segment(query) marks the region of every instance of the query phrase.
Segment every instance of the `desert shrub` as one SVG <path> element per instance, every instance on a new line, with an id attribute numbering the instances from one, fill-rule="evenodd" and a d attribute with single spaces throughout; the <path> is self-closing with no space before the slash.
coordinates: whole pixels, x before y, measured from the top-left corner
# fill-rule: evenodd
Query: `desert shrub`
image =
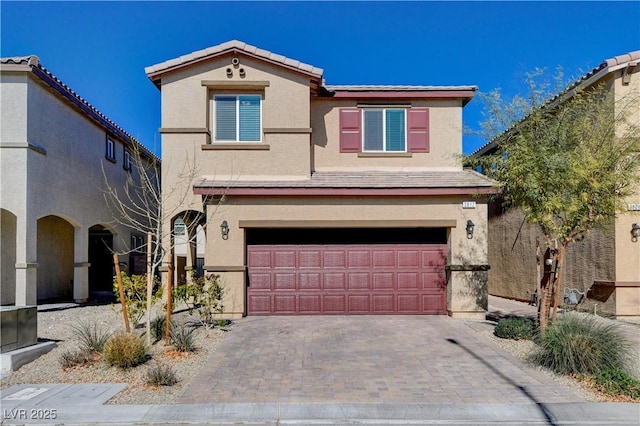
<path id="1" fill-rule="evenodd" d="M 532 319 L 521 317 L 509 317 L 499 321 L 494 330 L 494 334 L 498 337 L 506 339 L 518 340 L 523 339 L 532 339 L 534 328 L 534 323 Z"/>
<path id="2" fill-rule="evenodd" d="M 166 319 L 166 315 L 160 315 L 151 321 L 151 333 L 152 337 L 156 342 L 160 340 L 164 337 L 166 329 L 167 323 Z M 176 327 L 176 324 L 172 319 L 171 324 L 172 329 Z"/>
<path id="3" fill-rule="evenodd" d="M 124 292 L 126 309 L 129 319 L 134 327 L 138 326 L 146 311 L 147 301 L 147 275 L 133 275 L 129 276 L 126 272 L 122 272 L 122 280 Z M 162 295 L 161 286 L 159 280 L 154 279 L 152 298 L 152 305 L 158 302 Z M 113 291 L 120 303 L 117 279 L 114 275 L 113 282 Z"/>
<path id="4" fill-rule="evenodd" d="M 96 324 L 92 324 L 89 322 L 79 321 L 70 326 L 74 335 L 79 341 L 81 349 L 87 352 L 102 352 L 104 347 L 110 336 L 110 333 L 99 330 Z"/>
<path id="5" fill-rule="evenodd" d="M 146 384 L 153 386 L 172 386 L 178 382 L 175 372 L 170 366 L 159 365 L 155 365 L 147 370 L 145 377 Z"/>
<path id="6" fill-rule="evenodd" d="M 75 366 L 82 365 L 90 364 L 94 362 L 94 358 L 92 353 L 88 351 L 84 350 L 67 350 L 60 355 L 59 362 L 62 368 L 70 368 Z"/>
<path id="7" fill-rule="evenodd" d="M 142 363 L 146 360 L 146 348 L 139 336 L 131 333 L 121 333 L 113 336 L 106 342 L 103 352 L 103 357 L 106 363 L 111 366 L 115 366 L 124 369 L 134 367 Z"/>
<path id="8" fill-rule="evenodd" d="M 627 371 L 619 368 L 615 369 L 609 368 L 597 373 L 593 378 L 594 382 L 599 390 L 611 395 L 620 395 L 629 397 L 635 399 L 640 399 L 640 381 L 631 376 Z"/>
<path id="9" fill-rule="evenodd" d="M 196 348 L 195 343 L 194 329 L 183 326 L 179 327 L 173 327 L 171 330 L 171 342 L 175 349 L 179 352 L 194 352 Z"/>
<path id="10" fill-rule="evenodd" d="M 630 356 L 630 345 L 623 335 L 620 329 L 615 323 L 603 320 L 593 316 L 574 312 L 570 312 L 561 316 L 554 326 L 548 327 L 545 334 L 538 337 L 537 342 L 538 346 L 530 358 L 532 362 L 562 374 L 593 374 L 608 369 L 624 368 Z"/>
<path id="11" fill-rule="evenodd" d="M 224 307 L 222 302 L 224 294 L 224 289 L 221 283 L 221 279 L 219 275 L 210 274 L 206 276 L 196 277 L 192 275 L 186 284 L 177 287 L 174 294 L 177 300 L 181 300 L 185 302 L 191 314 L 195 314 L 202 325 L 211 327 L 215 325 L 222 326 L 227 324 L 227 321 L 222 319 L 216 319 L 216 315 L 223 313 Z"/>

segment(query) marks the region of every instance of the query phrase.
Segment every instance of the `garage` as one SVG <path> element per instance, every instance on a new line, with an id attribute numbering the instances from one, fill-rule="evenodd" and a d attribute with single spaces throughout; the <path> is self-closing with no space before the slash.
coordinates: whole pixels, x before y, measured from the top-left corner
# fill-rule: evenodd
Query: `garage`
<path id="1" fill-rule="evenodd" d="M 410 314 L 446 314 L 446 281 L 445 268 L 447 257 L 446 229 L 331 229 L 299 230 L 258 230 L 248 233 L 247 244 L 248 283 L 247 292 L 247 310 L 249 315 Z M 276 240 L 279 244 L 267 244 Z"/>

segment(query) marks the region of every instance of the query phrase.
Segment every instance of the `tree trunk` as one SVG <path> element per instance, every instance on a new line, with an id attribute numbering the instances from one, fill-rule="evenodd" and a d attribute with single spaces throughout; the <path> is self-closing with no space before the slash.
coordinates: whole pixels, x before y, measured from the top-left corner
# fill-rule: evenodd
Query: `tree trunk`
<path id="1" fill-rule="evenodd" d="M 560 246 L 556 254 L 556 265 L 554 277 L 553 290 L 554 294 L 553 303 L 553 312 L 551 320 L 551 325 L 555 325 L 560 299 L 560 295 L 563 294 L 562 284 L 563 272 L 564 261 L 566 250 L 566 243 L 563 242 Z"/>
<path id="2" fill-rule="evenodd" d="M 549 317 L 549 311 L 551 303 L 552 295 L 553 270 L 552 268 L 553 262 L 548 266 L 546 259 L 553 259 L 551 247 L 546 249 L 543 259 L 543 275 L 539 286 L 540 288 L 538 317 L 540 328 L 540 333 L 544 336 Z"/>

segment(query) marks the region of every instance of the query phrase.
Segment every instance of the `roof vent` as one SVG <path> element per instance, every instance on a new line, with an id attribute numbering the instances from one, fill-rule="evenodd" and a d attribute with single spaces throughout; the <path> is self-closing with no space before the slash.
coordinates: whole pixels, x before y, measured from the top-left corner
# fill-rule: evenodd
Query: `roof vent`
<path id="1" fill-rule="evenodd" d="M 233 66 L 237 68 L 240 64 L 240 62 L 239 58 L 235 57 L 233 59 L 232 57 L 231 63 Z"/>

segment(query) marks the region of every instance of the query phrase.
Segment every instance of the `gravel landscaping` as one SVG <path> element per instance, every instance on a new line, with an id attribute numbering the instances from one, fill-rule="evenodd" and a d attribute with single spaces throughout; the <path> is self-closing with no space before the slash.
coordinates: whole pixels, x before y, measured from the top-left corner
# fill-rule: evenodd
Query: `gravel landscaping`
<path id="1" fill-rule="evenodd" d="M 195 333 L 197 351 L 192 353 L 179 353 L 162 342 L 155 343 L 149 349 L 150 359 L 143 365 L 127 370 L 110 367 L 100 360 L 92 364 L 63 369 L 60 364 L 61 353 L 79 348 L 77 338 L 70 326 L 82 321 L 97 325 L 98 329 L 112 333 L 124 331 L 119 305 L 94 305 L 80 306 L 71 304 L 41 306 L 38 315 L 38 338 L 56 341 L 57 347 L 33 362 L 24 366 L 1 381 L 0 385 L 2 389 L 18 384 L 57 383 L 125 383 L 129 386 L 107 403 L 112 404 L 173 404 L 183 392 L 185 387 L 197 374 L 201 367 L 211 360 L 218 346 L 229 332 L 233 332 L 233 325 L 225 329 L 197 327 Z M 498 338 L 492 334 L 495 323 L 488 321 L 464 321 L 467 325 L 481 336 L 524 361 L 536 345 L 530 340 L 511 340 Z M 588 401 L 614 401 L 619 400 L 599 393 L 590 388 L 590 384 L 576 379 L 558 375 L 543 369 L 539 369 L 542 373 L 579 394 Z M 179 381 L 175 386 L 150 387 L 144 383 L 147 370 L 157 364 L 168 365 L 172 367 Z M 191 320 L 186 310 L 173 315 L 179 323 Z M 135 332 L 142 334 L 145 329 L 136 329 Z"/>
<path id="2" fill-rule="evenodd" d="M 198 327 L 195 332 L 196 351 L 192 353 L 179 353 L 174 351 L 172 346 L 165 346 L 164 342 L 155 343 L 149 349 L 150 359 L 143 365 L 127 370 L 107 366 L 104 362 L 100 361 L 93 364 L 63 369 L 59 362 L 62 352 L 78 349 L 77 339 L 70 325 L 83 321 L 98 325 L 98 329 L 112 333 L 125 331 L 119 305 L 78 306 L 71 304 L 49 306 L 38 312 L 38 338 L 56 341 L 57 347 L 51 351 L 17 370 L 0 382 L 0 389 L 19 384 L 56 383 L 127 383 L 128 387 L 110 400 L 108 404 L 172 404 L 223 340 L 228 332 L 217 328 L 209 329 Z M 156 364 L 171 365 L 179 381 L 175 386 L 152 388 L 145 384 L 145 376 L 148 369 Z M 173 315 L 178 322 L 183 322 L 189 319 L 187 311 Z M 133 331 L 142 334 L 145 329 L 137 329 Z"/>

